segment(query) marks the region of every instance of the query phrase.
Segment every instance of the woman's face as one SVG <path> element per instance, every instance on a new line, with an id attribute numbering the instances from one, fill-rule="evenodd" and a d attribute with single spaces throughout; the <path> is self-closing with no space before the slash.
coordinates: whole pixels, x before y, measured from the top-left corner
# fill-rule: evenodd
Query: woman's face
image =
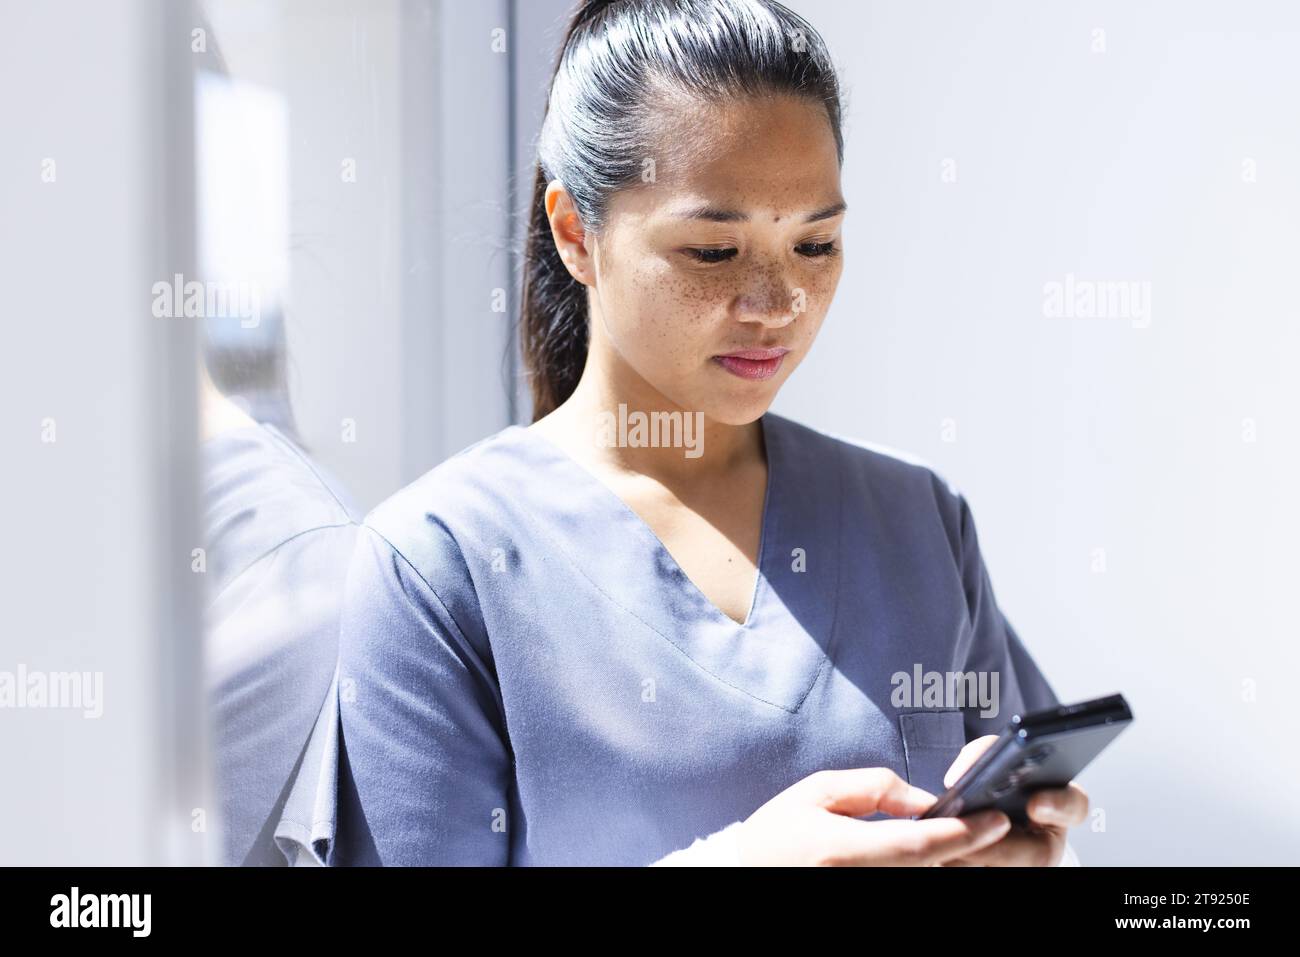
<path id="1" fill-rule="evenodd" d="M 843 266 L 841 233 L 844 214 L 835 141 L 823 106 L 804 98 L 780 97 L 679 111 L 665 140 L 674 147 L 645 165 L 654 181 L 618 193 L 612 200 L 605 230 L 567 248 L 569 267 L 590 288 L 591 356 L 607 389 L 634 408 L 681 408 L 735 426 L 758 419 L 811 347 L 833 297 Z"/>

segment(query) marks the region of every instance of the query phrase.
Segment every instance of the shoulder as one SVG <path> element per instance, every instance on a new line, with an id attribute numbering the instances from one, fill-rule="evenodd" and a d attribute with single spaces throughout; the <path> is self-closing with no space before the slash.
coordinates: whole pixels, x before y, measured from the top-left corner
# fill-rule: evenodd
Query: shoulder
<path id="1" fill-rule="evenodd" d="M 844 477 L 847 494 L 864 493 L 901 505 L 931 504 L 944 511 L 960 508 L 964 499 L 961 490 L 947 475 L 921 456 L 881 443 L 812 427 L 775 415 L 775 421 L 795 452 L 838 467 Z"/>
<path id="2" fill-rule="evenodd" d="M 232 512 L 260 506 L 266 517 L 282 518 L 288 505 L 294 532 L 300 532 L 315 527 L 346 523 L 355 517 L 336 484 L 327 479 L 322 468 L 310 460 L 300 447 L 272 425 L 265 423 L 256 424 L 225 432 L 207 440 L 199 447 L 206 506 L 215 520 L 226 520 Z"/>
<path id="3" fill-rule="evenodd" d="M 492 542 L 517 523 L 524 483 L 534 478 L 519 426 L 509 426 L 462 449 L 380 503 L 365 516 L 363 527 L 398 553 L 435 591 L 470 585 L 467 566 L 471 555 L 492 547 Z"/>
<path id="4" fill-rule="evenodd" d="M 200 446 L 204 539 L 213 576 L 215 594 L 257 562 L 283 549 L 287 544 L 311 542 L 314 555 L 320 539 L 347 539 L 357 517 L 354 510 L 300 447 L 270 425 L 256 424 L 218 434 Z"/>
<path id="5" fill-rule="evenodd" d="M 777 416 L 777 430 L 790 454 L 803 458 L 819 470 L 834 470 L 840 477 L 842 500 L 846 520 L 852 523 L 865 522 L 894 547 L 902 550 L 928 549 L 931 542 L 947 551 L 957 566 L 964 566 L 976 545 L 972 514 L 962 489 L 933 463 L 914 453 L 874 441 L 815 428 Z"/>

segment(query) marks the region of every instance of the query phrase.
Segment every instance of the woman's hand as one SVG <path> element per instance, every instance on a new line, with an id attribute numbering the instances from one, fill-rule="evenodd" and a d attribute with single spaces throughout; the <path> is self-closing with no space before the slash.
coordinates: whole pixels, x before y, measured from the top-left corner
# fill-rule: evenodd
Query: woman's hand
<path id="1" fill-rule="evenodd" d="M 890 769 L 877 767 L 845 770 L 824 770 L 805 777 L 758 808 L 740 827 L 736 840 L 742 866 L 895 866 L 899 865 L 934 866 L 964 857 L 968 859 L 1006 836 L 1012 824 L 1003 811 L 984 812 L 963 818 L 907 819 L 922 812 L 937 800 L 933 794 L 908 784 Z M 900 820 L 861 821 L 854 818 L 883 812 Z"/>
<path id="2" fill-rule="evenodd" d="M 1089 808 L 1089 800 L 1085 791 L 1072 782 L 1067 787 L 1041 789 L 1032 795 L 1025 807 L 1031 822 L 1026 826 L 1014 826 L 1003 838 L 992 844 L 943 862 L 943 866 L 1055 866 L 1060 862 L 1065 848 L 1068 828 L 1084 822 Z M 950 787 L 998 737 L 986 735 L 968 742 L 945 774 L 944 785 Z"/>

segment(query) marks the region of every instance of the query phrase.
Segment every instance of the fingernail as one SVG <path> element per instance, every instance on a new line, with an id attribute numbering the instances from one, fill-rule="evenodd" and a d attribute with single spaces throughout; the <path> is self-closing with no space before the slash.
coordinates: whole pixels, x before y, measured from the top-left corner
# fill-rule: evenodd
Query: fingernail
<path id="1" fill-rule="evenodd" d="M 1046 808 L 1045 819 L 1050 823 L 1058 825 L 1065 825 L 1070 822 L 1062 810 L 1055 807 Z"/>
<path id="2" fill-rule="evenodd" d="M 1003 812 L 995 810 L 981 813 L 978 826 L 981 831 L 990 832 L 998 832 L 1008 830 L 1011 823 L 1009 817 Z"/>
<path id="3" fill-rule="evenodd" d="M 1067 823 L 1066 817 L 1062 809 L 1055 804 L 1047 801 L 1041 801 L 1035 807 L 1034 816 L 1045 823 L 1062 825 Z"/>

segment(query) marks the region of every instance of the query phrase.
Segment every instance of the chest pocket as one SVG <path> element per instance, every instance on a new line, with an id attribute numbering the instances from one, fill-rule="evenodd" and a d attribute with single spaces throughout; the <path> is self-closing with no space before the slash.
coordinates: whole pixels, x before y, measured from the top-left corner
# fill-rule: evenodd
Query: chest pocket
<path id="1" fill-rule="evenodd" d="M 944 792 L 943 776 L 966 742 L 962 711 L 958 709 L 903 713 L 899 715 L 908 782 L 937 796 Z"/>

